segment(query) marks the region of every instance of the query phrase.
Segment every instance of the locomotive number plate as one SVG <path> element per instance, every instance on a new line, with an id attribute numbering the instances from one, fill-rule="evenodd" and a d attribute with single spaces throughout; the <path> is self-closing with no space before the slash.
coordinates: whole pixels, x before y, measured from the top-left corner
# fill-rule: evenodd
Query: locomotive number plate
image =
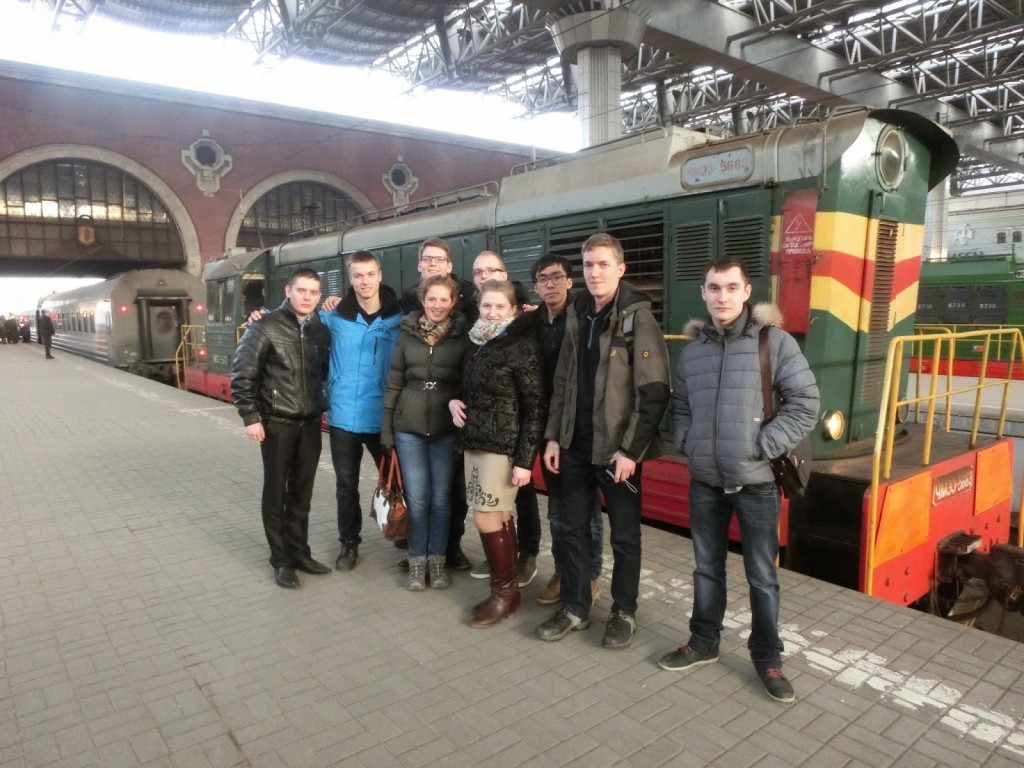
<path id="1" fill-rule="evenodd" d="M 744 147 L 718 153 L 689 159 L 684 164 L 682 170 L 682 179 L 685 186 L 694 187 L 711 185 L 729 181 L 740 181 L 748 179 L 754 171 L 754 157 L 751 148 Z"/>

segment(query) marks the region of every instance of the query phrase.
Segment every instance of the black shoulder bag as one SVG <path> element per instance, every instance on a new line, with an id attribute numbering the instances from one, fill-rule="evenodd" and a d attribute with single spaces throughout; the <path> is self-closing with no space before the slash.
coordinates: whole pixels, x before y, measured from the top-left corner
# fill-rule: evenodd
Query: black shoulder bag
<path id="1" fill-rule="evenodd" d="M 769 462 L 776 481 L 786 498 L 791 499 L 805 496 L 811 473 L 811 445 L 809 436 L 804 436 L 797 445 L 778 457 L 770 458 Z M 770 354 L 768 343 L 769 327 L 765 326 L 760 329 L 758 342 L 765 421 L 765 426 L 775 417 L 772 394 Z"/>

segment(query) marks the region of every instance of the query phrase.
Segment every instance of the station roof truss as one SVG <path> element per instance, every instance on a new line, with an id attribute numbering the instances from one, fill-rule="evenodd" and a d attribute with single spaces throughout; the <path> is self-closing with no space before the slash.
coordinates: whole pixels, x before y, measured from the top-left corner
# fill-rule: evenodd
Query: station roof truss
<path id="1" fill-rule="evenodd" d="M 727 136 L 777 127 L 854 104 L 910 109 L 943 123 L 956 137 L 964 156 L 952 180 L 954 193 L 1024 183 L 1024 0 L 635 0 L 289 0 L 45 0 L 53 11 L 54 24 L 101 14 L 126 22 L 169 32 L 240 37 L 253 45 L 259 57 L 299 57 L 327 64 L 384 69 L 405 80 L 411 89 L 440 88 L 499 94 L 521 106 L 524 115 L 576 109 L 573 64 L 561 60 L 547 26 L 568 14 L 626 6 L 646 19 L 647 29 L 639 50 L 622 64 L 621 106 L 624 132 L 672 123 Z"/>

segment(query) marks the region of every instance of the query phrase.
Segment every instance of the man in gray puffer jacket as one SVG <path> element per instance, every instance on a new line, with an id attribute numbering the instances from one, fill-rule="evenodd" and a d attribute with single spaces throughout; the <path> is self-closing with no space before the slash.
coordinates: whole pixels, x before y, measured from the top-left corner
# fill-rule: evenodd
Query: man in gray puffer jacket
<path id="1" fill-rule="evenodd" d="M 766 315 L 778 311 L 769 305 L 748 306 L 751 287 L 744 263 L 739 259 L 723 256 L 707 266 L 701 291 L 710 315 L 695 339 L 684 348 L 677 363 L 672 399 L 675 443 L 686 457 L 691 478 L 689 499 L 691 531 L 695 557 L 694 602 L 688 643 L 659 660 L 663 669 L 682 670 L 717 661 L 726 600 L 726 562 L 731 516 L 735 513 L 739 523 L 746 575 L 750 588 L 752 626 L 748 646 L 754 666 L 769 696 L 781 702 L 794 701 L 793 687 L 781 670 L 782 643 L 777 630 L 780 595 L 775 562 L 779 544 L 780 493 L 768 461 L 793 447 L 816 426 L 820 394 L 813 375 L 794 338 L 775 326 L 768 335 L 773 392 L 781 405 L 772 421 L 765 425 L 758 341 L 760 329 L 778 319 Z"/>

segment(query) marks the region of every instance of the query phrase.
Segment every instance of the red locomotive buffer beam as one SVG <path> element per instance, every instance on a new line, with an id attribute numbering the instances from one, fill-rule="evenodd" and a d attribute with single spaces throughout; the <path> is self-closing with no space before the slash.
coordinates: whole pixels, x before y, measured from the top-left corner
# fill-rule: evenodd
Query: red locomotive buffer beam
<path id="1" fill-rule="evenodd" d="M 870 580 L 873 596 L 906 606 L 928 594 L 934 584 L 937 553 L 941 542 L 954 530 L 981 537 L 979 551 L 988 553 L 993 546 L 1008 541 L 1010 532 L 1013 458 L 1011 440 L 1003 439 L 984 447 L 970 450 L 909 475 L 879 485 L 879 511 L 874 546 L 869 549 L 867 517 L 870 513 L 869 493 L 865 493 L 863 505 L 864 518 L 862 552 L 873 551 L 873 555 L 861 559 L 861 591 L 866 591 Z"/>

